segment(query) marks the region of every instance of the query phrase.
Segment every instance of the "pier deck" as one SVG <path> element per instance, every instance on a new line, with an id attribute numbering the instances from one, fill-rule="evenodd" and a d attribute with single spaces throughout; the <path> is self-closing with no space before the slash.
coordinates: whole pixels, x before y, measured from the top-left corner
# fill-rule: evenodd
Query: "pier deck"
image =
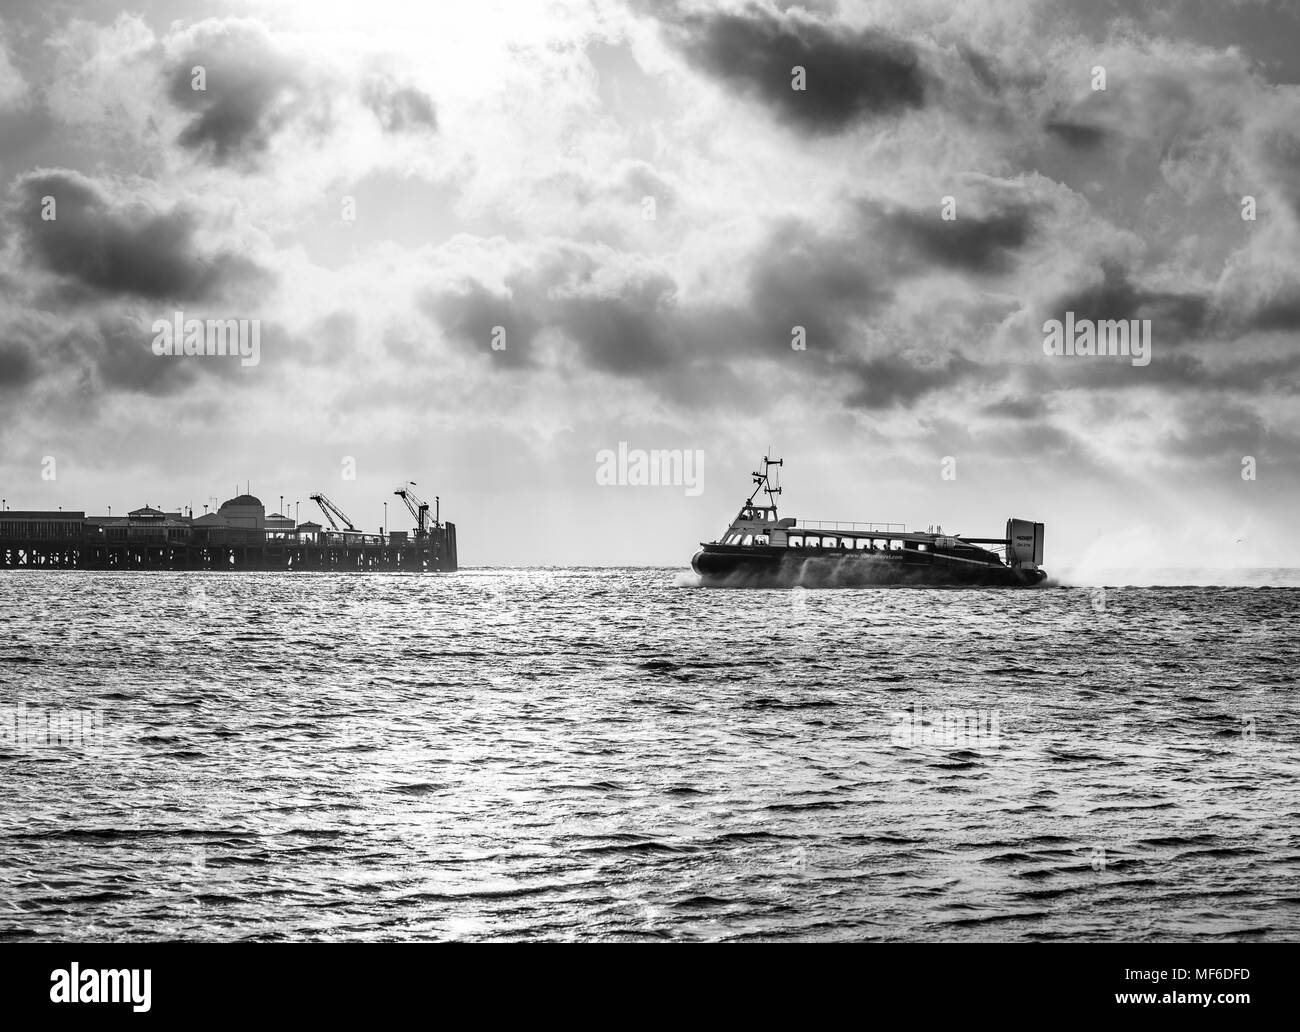
<path id="1" fill-rule="evenodd" d="M 258 531 L 192 532 L 196 540 L 178 541 L 152 535 L 109 541 L 90 524 L 83 533 L 46 537 L 7 534 L 0 519 L 0 568 L 135 570 L 270 570 L 454 572 L 457 568 L 455 524 L 447 523 L 429 530 L 424 540 L 370 535 L 361 536 L 321 534 L 314 540 L 301 540 L 292 535 L 271 538 Z"/>

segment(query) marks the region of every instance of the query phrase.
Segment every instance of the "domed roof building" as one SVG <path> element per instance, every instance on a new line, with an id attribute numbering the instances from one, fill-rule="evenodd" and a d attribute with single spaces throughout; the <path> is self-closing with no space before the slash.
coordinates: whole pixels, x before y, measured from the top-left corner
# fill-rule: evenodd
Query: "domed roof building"
<path id="1" fill-rule="evenodd" d="M 225 526 L 265 529 L 265 509 L 261 500 L 250 494 L 241 494 L 222 503 L 216 512 Z"/>

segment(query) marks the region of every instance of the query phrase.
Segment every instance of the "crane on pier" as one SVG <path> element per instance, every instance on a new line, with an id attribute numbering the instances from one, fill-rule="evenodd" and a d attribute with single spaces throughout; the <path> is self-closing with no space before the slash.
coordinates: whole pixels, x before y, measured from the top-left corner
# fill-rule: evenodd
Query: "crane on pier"
<path id="1" fill-rule="evenodd" d="M 315 501 L 324 513 L 334 531 L 345 530 L 351 532 L 358 532 L 349 517 L 323 493 L 318 493 L 310 496 L 311 500 Z M 338 520 L 342 521 L 345 526 L 341 528 L 338 524 Z"/>
<path id="2" fill-rule="evenodd" d="M 414 482 L 408 482 L 402 487 L 393 493 L 402 498 L 406 506 L 416 520 L 417 540 L 425 537 L 428 532 L 428 517 L 429 505 L 408 489 L 415 486 Z M 437 522 L 435 518 L 435 527 Z"/>

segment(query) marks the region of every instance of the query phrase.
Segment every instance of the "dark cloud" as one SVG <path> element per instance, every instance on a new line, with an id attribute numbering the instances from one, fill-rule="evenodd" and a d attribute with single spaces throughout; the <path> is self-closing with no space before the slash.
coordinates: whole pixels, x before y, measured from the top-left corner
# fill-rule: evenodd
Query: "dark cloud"
<path id="1" fill-rule="evenodd" d="M 32 355 L 26 346 L 18 342 L 0 341 L 0 391 L 23 387 L 35 379 L 37 375 L 37 365 Z"/>
<path id="2" fill-rule="evenodd" d="M 1019 367 L 1026 379 L 1022 396 L 1045 395 L 1057 390 L 1086 391 L 1101 397 L 1108 393 L 1155 389 L 1170 396 L 1203 396 L 1213 399 L 1236 393 L 1253 397 L 1300 394 L 1300 354 L 1267 354 L 1235 345 L 1219 349 L 1202 342 L 1198 353 L 1169 346 L 1153 326 L 1153 340 L 1150 365 L 1136 368 L 1127 356 L 1081 357 L 1036 355 L 1035 364 Z"/>
<path id="3" fill-rule="evenodd" d="M 437 129 L 436 111 L 432 100 L 424 92 L 412 87 L 399 87 L 385 80 L 371 80 L 362 87 L 362 99 L 375 115 L 384 131 L 390 133 Z"/>
<path id="4" fill-rule="evenodd" d="M 981 272 L 1001 271 L 1009 265 L 1012 253 L 1031 238 L 1034 225 L 1033 208 L 1016 202 L 988 215 L 943 222 L 938 214 L 891 209 L 867 200 L 856 205 L 857 220 L 849 219 L 833 234 L 822 233 L 806 222 L 786 221 L 773 230 L 756 258 L 749 282 L 747 312 L 735 313 L 733 340 L 750 353 L 789 354 L 792 325 L 806 327 L 808 351 L 800 358 L 809 373 L 848 389 L 843 402 L 851 408 L 881 409 L 911 405 L 933 392 L 989 381 L 1001 375 L 999 369 L 935 347 L 936 355 L 927 355 L 924 340 L 913 352 L 875 355 L 868 329 L 890 308 L 898 282 L 935 266 Z"/>
<path id="5" fill-rule="evenodd" d="M 648 374 L 671 365 L 677 357 L 675 283 L 669 275 L 653 272 L 626 275 L 613 286 L 592 287 L 589 282 L 594 268 L 588 255 L 568 250 L 533 269 L 507 277 L 508 295 L 497 294 L 476 281 L 461 289 L 426 296 L 422 306 L 450 339 L 511 367 L 534 366 L 539 362 L 532 346 L 541 330 L 551 330 L 577 349 L 575 360 L 583 366 L 618 375 Z M 497 325 L 506 329 L 506 351 L 491 351 L 492 332 Z"/>
<path id="6" fill-rule="evenodd" d="M 1121 18 L 1127 34 L 1145 33 L 1154 36 L 1174 36 L 1217 49 L 1231 47 L 1243 52 L 1271 83 L 1300 83 L 1300 58 L 1293 43 L 1300 28 L 1300 12 L 1286 1 L 1217 3 L 1200 0 L 1176 0 L 1172 3 L 1153 3 L 1148 0 L 1065 0 L 1062 5 L 1051 9 L 1053 18 L 1070 29 L 1076 27 L 1101 42 L 1114 35 Z"/>
<path id="7" fill-rule="evenodd" d="M 995 94 L 1000 92 L 1002 88 L 1001 76 L 988 57 L 965 45 L 958 45 L 958 52 L 978 81 L 989 93 Z"/>
<path id="8" fill-rule="evenodd" d="M 960 355 L 949 355 L 937 364 L 903 355 L 888 355 L 852 362 L 848 367 L 857 383 L 844 400 L 848 406 L 876 410 L 913 403 L 925 395 L 963 383 L 994 379 L 1002 374 L 1000 370 L 992 366 L 979 365 Z"/>
<path id="9" fill-rule="evenodd" d="M 244 367 L 237 355 L 217 356 L 157 355 L 153 353 L 154 323 L 159 314 L 147 306 L 122 306 L 116 311 L 98 314 L 91 318 L 78 318 L 49 336 L 39 347 L 49 360 L 42 374 L 46 377 L 70 375 L 72 380 L 82 383 L 82 392 L 104 397 L 124 392 L 160 398 L 183 394 L 202 380 L 216 379 L 238 389 L 255 379 L 270 376 L 277 367 L 283 369 L 289 357 L 277 342 L 286 339 L 281 327 L 263 322 L 261 327 L 259 365 Z M 310 346 L 298 346 L 298 357 L 311 357 Z M 206 318 L 202 312 L 186 313 L 187 317 Z"/>
<path id="10" fill-rule="evenodd" d="M 1029 242 L 1035 229 L 1034 210 L 1027 205 L 1016 205 L 984 217 L 967 215 L 959 210 L 957 219 L 942 220 L 938 207 L 929 212 L 895 211 L 883 214 L 883 223 L 900 245 L 910 247 L 920 258 L 938 265 L 974 272 L 1002 272 L 1010 269 L 1016 252 Z"/>
<path id="11" fill-rule="evenodd" d="M 1179 407 L 1179 427 L 1169 435 L 1165 446 L 1169 454 L 1181 456 L 1195 462 L 1219 462 L 1234 476 L 1240 477 L 1240 457 L 1250 454 L 1259 455 L 1270 435 L 1266 421 L 1247 404 L 1222 397 L 1193 394 L 1181 400 Z"/>
<path id="12" fill-rule="evenodd" d="M 14 109 L 0 109 L 0 140 L 3 140 L 3 163 L 12 169 L 22 167 L 20 163 L 50 137 L 55 123 L 45 106 L 39 105 Z"/>
<path id="13" fill-rule="evenodd" d="M 1259 145 L 1262 168 L 1274 187 L 1286 202 L 1295 216 L 1300 217 L 1300 133 L 1291 126 L 1280 126 L 1264 132 Z"/>
<path id="14" fill-rule="evenodd" d="M 1096 126 L 1064 120 L 1051 120 L 1044 124 L 1045 130 L 1071 148 L 1081 150 L 1091 150 L 1100 147 L 1107 137 L 1107 130 Z"/>
<path id="15" fill-rule="evenodd" d="M 231 362 L 227 359 L 198 357 L 156 356 L 152 350 L 153 333 L 151 315 L 142 314 L 136 317 L 123 315 L 103 318 L 90 329 L 73 331 L 62 343 L 61 347 L 91 364 L 99 384 L 103 387 L 158 396 L 178 393 L 190 385 L 202 371 L 213 371 Z"/>
<path id="16" fill-rule="evenodd" d="M 748 346 L 783 352 L 789 350 L 792 326 L 804 326 L 814 362 L 863 353 L 866 323 L 889 308 L 899 282 L 937 268 L 984 274 L 1008 271 L 1018 250 L 1030 242 L 1036 229 L 1036 208 L 1021 202 L 1004 203 L 985 216 L 961 215 L 954 221 L 943 221 L 937 204 L 932 211 L 896 209 L 870 199 L 856 203 L 853 218 L 842 220 L 836 232 L 822 232 L 806 221 L 786 220 L 773 228 L 756 254 L 748 284 L 750 318 L 740 320 L 743 326 L 753 325 Z"/>
<path id="17" fill-rule="evenodd" d="M 1103 265 L 1103 275 L 1100 282 L 1070 293 L 1060 298 L 1050 306 L 1048 318 L 1063 318 L 1065 312 L 1073 311 L 1075 319 L 1108 320 L 1151 319 L 1153 334 L 1159 343 L 1176 345 L 1201 335 L 1209 328 L 1212 312 L 1211 300 L 1205 295 L 1189 292 L 1154 291 L 1137 286 L 1122 267 L 1115 262 Z"/>
<path id="18" fill-rule="evenodd" d="M 263 275 L 253 262 L 227 252 L 204 256 L 197 251 L 195 217 L 180 208 L 160 213 L 141 205 L 114 207 L 90 180 L 69 170 L 41 171 L 30 174 L 18 180 L 8 218 L 17 224 L 26 255 L 47 270 L 67 278 L 71 289 L 64 299 L 90 298 L 99 295 L 126 295 L 173 302 L 212 299 L 256 280 Z M 54 197 L 56 219 L 42 219 L 43 197 Z"/>
<path id="19" fill-rule="evenodd" d="M 1300 354 L 1265 356 L 1248 353 L 1224 366 L 1203 364 L 1200 370 L 1199 384 L 1207 387 L 1238 391 L 1255 396 L 1272 393 L 1295 395 L 1300 394 Z"/>
<path id="20" fill-rule="evenodd" d="M 1300 290 L 1294 289 L 1290 293 L 1279 294 L 1260 303 L 1246 318 L 1246 328 L 1263 331 L 1287 331 L 1300 330 Z"/>
<path id="21" fill-rule="evenodd" d="M 279 52 L 263 28 L 243 22 L 226 22 L 205 31 L 168 73 L 169 97 L 176 106 L 195 115 L 179 136 L 180 144 L 193 150 L 207 149 L 216 163 L 250 158 L 266 149 L 272 136 L 300 108 L 305 92 L 300 76 L 290 60 Z M 203 67 L 206 79 L 205 90 L 193 89 L 195 66 Z"/>
<path id="22" fill-rule="evenodd" d="M 653 380 L 679 400 L 690 396 L 690 378 L 703 374 L 711 362 L 788 361 L 795 327 L 803 327 L 806 349 L 797 353 L 800 376 L 836 382 L 838 394 L 848 388 L 852 406 L 878 408 L 911 403 L 926 394 L 967 380 L 980 382 L 994 373 L 961 356 L 870 357 L 869 327 L 892 303 L 897 282 L 935 267 L 985 272 L 1002 270 L 1034 231 L 1032 208 L 1017 201 L 987 215 L 945 224 L 938 215 L 894 210 L 863 201 L 830 233 L 800 219 L 776 222 L 754 252 L 742 302 L 730 305 L 681 304 L 674 279 L 665 272 L 639 269 L 613 276 L 591 252 L 571 247 L 506 278 L 502 292 L 476 283 L 424 297 L 423 308 L 449 339 L 488 356 L 493 326 L 506 326 L 509 347 L 492 358 L 514 368 L 540 364 L 532 344 L 544 329 L 576 349 L 576 361 L 598 371 Z"/>
<path id="23" fill-rule="evenodd" d="M 456 344 L 484 355 L 504 366 L 516 368 L 536 365 L 532 347 L 535 337 L 542 327 L 542 318 L 532 310 L 533 303 L 515 293 L 508 295 L 495 293 L 476 281 L 471 281 L 461 289 L 427 294 L 421 300 L 421 307 L 440 327 L 446 337 Z M 505 329 L 505 350 L 491 350 L 496 327 Z"/>
<path id="24" fill-rule="evenodd" d="M 1067 311 L 1073 311 L 1076 319 L 1113 320 L 1150 319 L 1157 355 L 1164 349 L 1216 338 L 1236 340 L 1253 333 L 1300 331 L 1300 281 L 1288 281 L 1267 294 L 1254 295 L 1232 290 L 1219 299 L 1206 292 L 1152 290 L 1136 285 L 1127 269 L 1117 262 L 1103 263 L 1101 281 L 1062 295 L 1050 305 L 1045 318 L 1062 319 Z M 1166 370 L 1174 383 L 1201 383 L 1210 375 L 1194 360 Z M 1272 361 L 1262 355 L 1260 361 Z"/>
<path id="25" fill-rule="evenodd" d="M 936 325 L 904 355 L 881 354 L 880 318 L 888 314 L 900 282 L 936 269 L 982 274 L 1003 272 L 1035 233 L 1038 209 L 1014 191 L 993 191 L 986 184 L 972 191 L 972 205 L 984 211 L 945 223 L 939 213 L 897 209 L 866 199 L 855 204 L 827 230 L 799 218 L 775 222 L 752 253 L 741 299 L 728 303 L 682 302 L 672 275 L 654 268 L 613 269 L 602 251 L 569 246 L 506 277 L 502 288 L 490 289 L 478 282 L 425 296 L 422 307 L 450 340 L 509 367 L 526 368 L 571 359 L 590 369 L 643 380 L 651 389 L 681 404 L 730 404 L 753 394 L 753 377 L 743 374 L 774 362 L 792 369 L 780 374 L 783 389 L 831 390 L 853 408 L 880 409 L 911 405 L 930 393 L 988 381 L 1000 371 L 950 351 L 944 327 Z M 945 325 L 955 325 L 963 316 L 996 323 L 1006 316 L 1004 301 L 990 307 L 977 298 L 950 310 Z M 490 353 L 493 326 L 507 327 L 509 351 Z M 533 346 L 541 332 L 551 333 L 560 347 L 544 355 Z M 790 347 L 797 327 L 803 328 L 805 350 Z M 712 393 L 697 391 L 701 382 L 712 385 Z"/>
<path id="26" fill-rule="evenodd" d="M 19 317 L 11 322 L 0 342 L 0 392 L 21 387 L 29 398 L 38 396 L 31 389 L 38 385 L 49 389 L 39 396 L 64 419 L 72 412 L 82 412 L 107 393 L 124 391 L 159 397 L 182 392 L 201 375 L 217 371 L 220 362 L 209 359 L 164 357 L 152 354 L 154 311 L 129 309 L 90 316 L 80 313 L 56 320 Z"/>
<path id="27" fill-rule="evenodd" d="M 856 120 L 922 106 L 925 100 L 925 81 L 915 49 L 909 44 L 872 29 L 859 30 L 811 19 L 805 13 L 794 11 L 781 15 L 753 5 L 740 14 L 678 15 L 668 34 L 692 63 L 737 89 L 757 96 L 773 108 L 783 120 L 807 132 L 824 133 L 840 131 Z M 793 67 L 806 69 L 806 90 L 792 90 Z"/>
<path id="28" fill-rule="evenodd" d="M 675 284 L 669 276 L 658 274 L 626 282 L 618 296 L 575 296 L 559 301 L 556 312 L 558 325 L 579 348 L 582 362 L 599 370 L 620 375 L 632 375 L 664 368 L 676 359 L 676 346 L 670 327 L 674 314 Z"/>
<path id="29" fill-rule="evenodd" d="M 1040 395 L 1016 397 L 1005 397 L 993 403 L 983 406 L 982 411 L 989 415 L 1018 421 L 1039 420 L 1046 412 L 1045 401 Z"/>
<path id="30" fill-rule="evenodd" d="M 793 326 L 805 327 L 809 349 L 816 357 L 854 349 L 856 326 L 867 316 L 885 307 L 893 297 L 893 288 L 879 245 L 856 233 L 822 234 L 806 222 L 791 220 L 779 224 L 767 238 L 755 260 L 748 285 L 750 306 L 758 325 L 757 339 L 749 346 L 767 347 L 782 352 L 789 351 Z"/>

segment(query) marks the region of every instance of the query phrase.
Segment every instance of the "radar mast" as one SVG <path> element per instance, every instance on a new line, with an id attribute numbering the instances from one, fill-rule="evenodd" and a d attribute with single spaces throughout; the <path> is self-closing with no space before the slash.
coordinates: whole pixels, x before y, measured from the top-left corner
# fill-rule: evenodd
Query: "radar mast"
<path id="1" fill-rule="evenodd" d="M 753 491 L 745 503 L 748 506 L 752 506 L 757 495 L 762 491 L 766 493 L 768 501 L 768 508 L 776 509 L 775 497 L 781 493 L 782 489 L 778 484 L 774 484 L 770 468 L 783 466 L 783 459 L 772 460 L 766 455 L 762 460 L 763 467 L 761 471 L 752 471 L 751 476 L 755 485 Z"/>

